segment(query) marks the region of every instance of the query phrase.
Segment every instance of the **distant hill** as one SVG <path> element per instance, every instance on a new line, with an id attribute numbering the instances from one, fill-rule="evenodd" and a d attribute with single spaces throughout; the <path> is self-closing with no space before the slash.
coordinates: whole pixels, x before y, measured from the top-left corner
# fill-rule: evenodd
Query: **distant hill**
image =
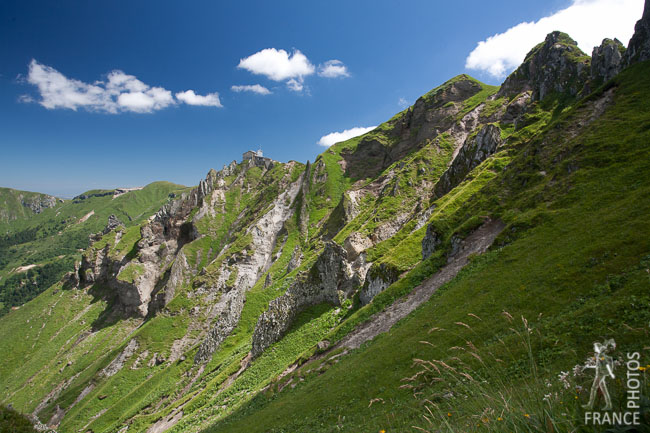
<path id="1" fill-rule="evenodd" d="M 45 194 L 18 190 L 0 187 L 0 228 L 4 224 L 17 220 L 27 219 L 48 209 L 64 203 L 64 200 Z"/>
<path id="2" fill-rule="evenodd" d="M 127 227 L 136 226 L 153 214 L 165 203 L 188 188 L 168 182 L 154 182 L 140 189 L 91 190 L 70 200 L 58 199 L 44 194 L 19 191 L 6 188 L 0 189 L 0 214 L 13 217 L 0 223 L 0 315 L 4 314 L 12 307 L 20 306 L 57 281 L 67 272 L 73 270 L 75 261 L 79 261 L 82 252 L 89 244 L 88 235 L 101 231 L 106 225 L 110 215 L 114 215 Z"/>

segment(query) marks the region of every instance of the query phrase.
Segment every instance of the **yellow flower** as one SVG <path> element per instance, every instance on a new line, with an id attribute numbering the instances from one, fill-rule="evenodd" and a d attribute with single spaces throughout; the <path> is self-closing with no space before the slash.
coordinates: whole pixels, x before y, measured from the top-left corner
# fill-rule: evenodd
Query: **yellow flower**
<path id="1" fill-rule="evenodd" d="M 527 413 L 523 415 L 527 418 L 530 418 L 530 415 Z"/>
<path id="2" fill-rule="evenodd" d="M 642 366 L 641 365 L 638 369 L 641 371 L 645 371 L 646 369 L 646 367 Z"/>
<path id="3" fill-rule="evenodd" d="M 380 430 L 379 433 L 385 433 L 385 430 Z"/>
<path id="4" fill-rule="evenodd" d="M 451 417 L 452 415 L 449 411 L 447 414 L 448 417 Z"/>
<path id="5" fill-rule="evenodd" d="M 498 417 L 497 419 L 498 421 L 502 421 L 504 419 L 502 417 Z"/>

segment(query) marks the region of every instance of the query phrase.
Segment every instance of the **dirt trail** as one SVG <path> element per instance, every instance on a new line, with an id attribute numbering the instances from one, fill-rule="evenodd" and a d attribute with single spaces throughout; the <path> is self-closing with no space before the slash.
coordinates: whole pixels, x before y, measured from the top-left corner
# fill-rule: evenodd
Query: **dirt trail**
<path id="1" fill-rule="evenodd" d="M 488 249 L 498 235 L 504 228 L 505 224 L 498 220 L 489 220 L 462 241 L 459 251 L 452 257 L 450 262 L 439 271 L 414 289 L 405 299 L 399 300 L 381 312 L 374 315 L 366 322 L 360 325 L 338 343 L 334 348 L 356 349 L 364 342 L 371 340 L 378 335 L 389 331 L 395 323 L 405 317 L 430 298 L 433 293 L 440 287 L 453 279 L 467 263 L 470 255 L 483 253 Z"/>

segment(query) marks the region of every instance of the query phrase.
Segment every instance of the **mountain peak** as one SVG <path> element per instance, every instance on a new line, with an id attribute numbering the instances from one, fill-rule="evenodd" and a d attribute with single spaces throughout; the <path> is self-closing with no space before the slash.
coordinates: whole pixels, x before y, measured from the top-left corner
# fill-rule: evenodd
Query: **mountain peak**
<path id="1" fill-rule="evenodd" d="M 635 32 L 631 39 L 630 39 L 626 53 L 626 64 L 628 65 L 650 59 L 650 0 L 646 0 L 642 17 L 635 25 Z"/>
<path id="2" fill-rule="evenodd" d="M 589 77 L 590 57 L 578 48 L 577 42 L 565 33 L 558 31 L 553 31 L 546 36 L 545 41 L 539 44 L 528 53 L 524 61 L 504 82 L 499 92 L 499 96 L 513 96 L 523 92 L 530 91 L 532 100 L 540 100 L 553 93 L 567 93 L 573 97 L 582 90 Z"/>

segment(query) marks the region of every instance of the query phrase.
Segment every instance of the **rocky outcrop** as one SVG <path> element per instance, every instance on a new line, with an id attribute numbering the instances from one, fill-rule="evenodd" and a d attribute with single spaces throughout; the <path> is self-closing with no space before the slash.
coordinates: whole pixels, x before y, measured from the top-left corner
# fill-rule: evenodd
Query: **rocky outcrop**
<path id="1" fill-rule="evenodd" d="M 225 261 L 218 270 L 219 278 L 215 286 L 207 289 L 220 292 L 220 300 L 212 308 L 210 316 L 215 318 L 214 324 L 209 333 L 202 343 L 195 357 L 195 363 L 207 362 L 223 341 L 232 331 L 239 321 L 244 304 L 246 293 L 268 269 L 275 258 L 273 251 L 285 222 L 294 213 L 293 204 L 301 189 L 304 177 L 301 176 L 276 198 L 268 212 L 263 215 L 260 219 L 248 228 L 246 232 L 251 235 L 251 247 L 252 253 L 238 254 Z M 293 264 L 297 267 L 301 256 L 300 248 L 295 248 L 292 257 Z M 228 281 L 234 274 L 234 280 L 229 287 Z"/>
<path id="2" fill-rule="evenodd" d="M 44 210 L 56 206 L 58 200 L 55 197 L 43 194 L 33 197 L 26 197 L 21 194 L 18 197 L 22 205 L 23 206 L 30 209 L 34 213 L 39 214 Z"/>
<path id="3" fill-rule="evenodd" d="M 344 247 L 347 253 L 347 258 L 349 261 L 353 261 L 357 259 L 364 251 L 373 246 L 373 242 L 368 238 L 364 236 L 358 232 L 354 232 L 344 240 Z"/>
<path id="4" fill-rule="evenodd" d="M 299 224 L 300 232 L 303 237 L 308 238 L 309 216 L 308 202 L 309 198 L 309 193 L 311 178 L 311 165 L 309 161 L 307 162 L 303 176 L 303 181 L 301 187 L 300 195 Z"/>
<path id="5" fill-rule="evenodd" d="M 414 105 L 401 115 L 388 122 L 388 129 L 386 133 L 388 140 L 370 133 L 362 137 L 354 150 L 344 150 L 341 154 L 347 174 L 356 179 L 375 177 L 394 162 L 402 158 L 413 150 L 425 145 L 427 141 L 448 130 L 456 123 L 456 115 L 460 112 L 461 106 L 458 102 L 465 100 L 479 92 L 481 88 L 480 84 L 466 75 L 460 75 L 418 99 Z"/>
<path id="6" fill-rule="evenodd" d="M 514 124 L 516 129 L 520 119 L 527 109 L 530 102 L 530 92 L 525 92 L 518 95 L 518 96 L 508 103 L 502 116 L 500 121 L 506 124 Z"/>
<path id="7" fill-rule="evenodd" d="M 393 267 L 385 263 L 371 266 L 366 275 L 364 284 L 359 294 L 361 303 L 364 305 L 370 303 L 375 296 L 387 288 L 399 278 L 399 272 Z"/>
<path id="8" fill-rule="evenodd" d="M 463 181 L 469 172 L 494 153 L 502 141 L 500 128 L 492 124 L 488 124 L 480 129 L 476 136 L 468 138 L 454 159 L 449 168 L 445 171 L 436 184 L 434 188 L 434 193 L 436 197 L 441 197 Z"/>
<path id="9" fill-rule="evenodd" d="M 77 196 L 73 197 L 73 203 L 79 203 L 90 198 L 95 197 L 100 197 L 111 196 L 115 194 L 115 190 L 112 190 L 108 191 L 103 191 L 88 193 L 81 194 Z"/>
<path id="10" fill-rule="evenodd" d="M 574 97 L 582 90 L 589 77 L 590 69 L 590 58 L 578 48 L 577 43 L 567 35 L 557 31 L 547 34 L 545 41 L 534 48 L 528 53 L 524 61 L 503 83 L 497 95 L 511 97 L 527 91 L 531 92 L 532 101 L 541 100 L 553 93 L 568 94 Z"/>
<path id="11" fill-rule="evenodd" d="M 440 244 L 441 240 L 440 236 L 437 232 L 435 227 L 431 223 L 427 228 L 425 235 L 421 243 L 422 247 L 422 260 L 425 260 L 433 254 Z"/>
<path id="12" fill-rule="evenodd" d="M 296 246 L 293 251 L 291 257 L 287 266 L 287 273 L 289 273 L 300 266 L 303 256 L 302 252 L 299 246 Z"/>
<path id="13" fill-rule="evenodd" d="M 259 317 L 254 332 L 251 353 L 254 358 L 260 355 L 265 349 L 278 340 L 287 332 L 296 316 L 307 307 L 323 303 L 329 303 L 333 305 L 340 305 L 343 300 L 351 296 L 363 283 L 367 267 L 364 255 L 359 256 L 353 263 L 347 260 L 347 251 L 336 243 L 328 242 L 310 270 L 302 273 L 283 295 L 270 302 L 268 309 Z"/>
<path id="14" fill-rule="evenodd" d="M 127 345 L 121 353 L 107 366 L 99 374 L 106 377 L 111 377 L 120 371 L 123 367 L 125 363 L 138 349 L 139 345 L 136 339 L 131 339 Z"/>
<path id="15" fill-rule="evenodd" d="M 600 46 L 594 48 L 592 53 L 591 68 L 591 78 L 592 86 L 605 82 L 609 80 L 619 73 L 623 66 L 623 58 L 625 52 L 625 48 L 621 42 L 617 39 L 612 40 L 605 38 Z"/>
<path id="16" fill-rule="evenodd" d="M 625 65 L 628 66 L 632 64 L 650 59 L 650 0 L 646 0 L 642 17 L 636 24 L 634 34 L 630 40 L 625 55 Z"/>
<path id="17" fill-rule="evenodd" d="M 97 282 L 105 282 L 108 280 L 109 276 L 115 274 L 121 265 L 121 261 L 112 260 L 109 255 L 110 245 L 106 245 L 104 248 L 97 250 L 90 248 L 83 254 L 79 270 L 79 278 L 80 284 L 88 285 Z"/>
<path id="18" fill-rule="evenodd" d="M 245 290 L 234 288 L 226 293 L 222 294 L 218 302 L 212 307 L 215 315 L 215 324 L 209 332 L 208 336 L 204 339 L 197 352 L 194 359 L 195 363 L 203 363 L 208 361 L 224 340 L 232 331 L 238 323 L 244 305 L 245 297 Z"/>
<path id="19" fill-rule="evenodd" d="M 198 233 L 188 218 L 193 209 L 202 206 L 206 198 L 210 197 L 221 176 L 211 169 L 206 178 L 201 181 L 198 187 L 165 204 L 140 230 L 141 237 L 136 246 L 137 254 L 135 258 L 129 256 L 115 257 L 110 256 L 110 243 L 98 250 L 91 247 L 83 256 L 79 272 L 79 283 L 85 285 L 101 282 L 109 286 L 117 293 L 118 302 L 114 307 L 115 311 L 123 315 L 144 317 L 155 310 L 165 305 L 172 298 L 176 288 L 184 278 L 182 274 L 190 270 L 186 260 L 180 249 L 183 245 L 198 237 Z M 117 243 L 122 223 L 112 214 L 105 229 L 100 233 L 90 236 L 93 243 L 112 231 L 117 230 L 115 243 Z M 171 270 L 167 275 L 165 271 L 171 264 Z"/>
<path id="20" fill-rule="evenodd" d="M 108 218 L 107 224 L 104 229 L 100 232 L 93 234 L 89 235 L 89 239 L 91 243 L 98 241 L 101 237 L 118 228 L 119 227 L 124 227 L 123 223 L 112 213 Z"/>

